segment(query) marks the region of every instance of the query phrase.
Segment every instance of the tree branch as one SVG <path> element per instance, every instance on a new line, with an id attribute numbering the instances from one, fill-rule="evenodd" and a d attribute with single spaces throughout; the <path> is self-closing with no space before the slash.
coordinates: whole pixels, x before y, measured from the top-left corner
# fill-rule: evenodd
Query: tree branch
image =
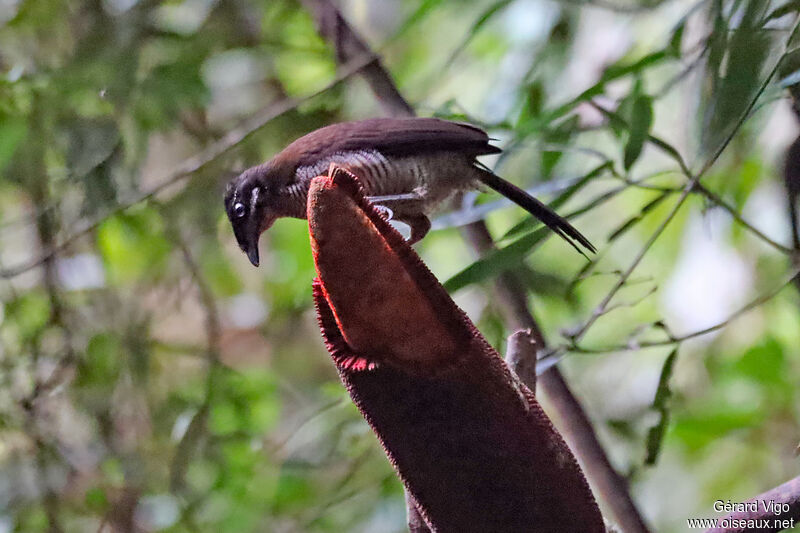
<path id="1" fill-rule="evenodd" d="M 662 340 L 639 342 L 632 339 L 628 344 L 595 348 L 582 347 L 576 344 L 562 346 L 551 351 L 545 358 L 557 357 L 568 351 L 594 354 L 620 352 L 636 349 L 670 346 L 726 328 L 734 320 L 766 303 L 777 296 L 787 286 L 797 279 L 800 272 L 800 267 L 795 267 L 787 277 L 772 289 L 759 295 L 721 321 L 705 328 L 681 335 L 675 336 L 670 335 L 668 339 Z"/>
<path id="2" fill-rule="evenodd" d="M 758 527 L 754 528 L 740 527 L 717 527 L 708 529 L 705 533 L 738 533 L 748 531 L 775 532 L 794 527 L 796 521 L 800 519 L 800 476 L 777 487 L 759 495 L 747 501 L 756 509 L 751 511 L 732 512 L 717 522 L 723 525 L 726 520 L 740 520 L 767 521 L 769 527 Z M 771 502 L 775 503 L 778 507 L 767 507 Z"/>

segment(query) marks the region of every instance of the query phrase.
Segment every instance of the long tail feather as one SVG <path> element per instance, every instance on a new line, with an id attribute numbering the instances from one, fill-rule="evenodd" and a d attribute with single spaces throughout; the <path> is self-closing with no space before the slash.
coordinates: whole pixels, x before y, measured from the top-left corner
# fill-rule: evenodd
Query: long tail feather
<path id="1" fill-rule="evenodd" d="M 541 202 L 522 189 L 489 171 L 480 169 L 480 179 L 483 183 L 501 194 L 526 210 L 573 246 L 580 252 L 582 252 L 575 243 L 575 241 L 594 254 L 596 249 L 589 240 L 565 219 Z"/>

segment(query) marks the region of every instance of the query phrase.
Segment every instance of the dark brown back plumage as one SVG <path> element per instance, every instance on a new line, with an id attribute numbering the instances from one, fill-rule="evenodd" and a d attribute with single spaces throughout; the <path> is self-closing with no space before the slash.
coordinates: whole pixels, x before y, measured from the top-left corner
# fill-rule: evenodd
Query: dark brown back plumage
<path id="1" fill-rule="evenodd" d="M 284 171 L 294 170 L 298 166 L 311 165 L 323 158 L 339 152 L 366 150 L 375 150 L 389 157 L 400 157 L 440 151 L 453 151 L 475 156 L 487 154 L 500 153 L 500 149 L 490 144 L 488 134 L 479 128 L 468 124 L 451 122 L 434 118 L 379 118 L 335 124 L 316 130 L 293 142 L 272 160 L 272 164 Z"/>

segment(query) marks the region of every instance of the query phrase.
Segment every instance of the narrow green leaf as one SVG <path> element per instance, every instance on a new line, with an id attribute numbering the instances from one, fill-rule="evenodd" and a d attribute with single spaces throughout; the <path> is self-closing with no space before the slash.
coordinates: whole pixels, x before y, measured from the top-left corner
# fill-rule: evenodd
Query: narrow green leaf
<path id="1" fill-rule="evenodd" d="M 672 35 L 667 49 L 670 55 L 675 58 L 679 59 L 681 56 L 681 46 L 683 38 L 685 27 L 685 21 L 682 21 L 674 31 Z"/>
<path id="2" fill-rule="evenodd" d="M 659 410 L 665 409 L 667 402 L 671 396 L 671 391 L 669 387 L 669 381 L 672 375 L 674 364 L 679 350 L 676 347 L 668 356 L 663 364 L 656 393 L 654 399 L 653 408 Z"/>
<path id="3" fill-rule="evenodd" d="M 473 36 L 476 33 L 498 12 L 510 4 L 512 0 L 499 0 L 482 12 L 480 16 L 478 17 L 468 33 L 469 37 Z"/>
<path id="4" fill-rule="evenodd" d="M 665 191 L 643 207 L 635 216 L 626 221 L 610 234 L 607 241 L 612 242 L 621 236 L 644 218 L 646 214 L 660 204 L 670 193 Z"/>
<path id="5" fill-rule="evenodd" d="M 638 159 L 641 154 L 649 133 L 653 121 L 652 100 L 648 95 L 640 95 L 632 101 L 630 129 L 629 136 L 624 151 L 624 167 L 628 171 Z"/>
<path id="6" fill-rule="evenodd" d="M 20 142 L 24 139 L 27 132 L 27 124 L 24 117 L 8 115 L 0 116 L 0 171 L 6 166 L 15 152 Z"/>
<path id="7" fill-rule="evenodd" d="M 510 4 L 512 0 L 499 0 L 483 11 L 470 28 L 463 39 L 450 55 L 443 65 L 442 70 L 447 69 L 455 60 L 458 56 L 466 47 L 475 35 L 500 11 Z"/>
<path id="8" fill-rule="evenodd" d="M 669 57 L 666 50 L 661 50 L 650 54 L 632 63 L 615 64 L 607 68 L 600 81 L 607 82 L 612 81 L 631 74 L 637 74 L 641 73 L 648 68 L 661 62 Z"/>
<path id="9" fill-rule="evenodd" d="M 703 148 L 706 153 L 714 151 L 730 135 L 731 131 L 739 122 L 761 86 L 765 64 L 770 62 L 774 32 L 768 32 L 760 25 L 766 2 L 762 0 L 750 0 L 742 11 L 740 24 L 731 32 L 729 42 L 714 45 L 721 47 L 713 53 L 714 61 L 709 63 L 708 72 L 712 83 L 709 100 L 704 113 L 703 136 Z"/>
<path id="10" fill-rule="evenodd" d="M 537 116 L 541 113 L 544 100 L 545 91 L 540 80 L 535 80 L 525 88 L 524 100 L 520 112 L 518 120 L 517 118 L 516 128 L 520 128 L 530 120 Z"/>
<path id="11" fill-rule="evenodd" d="M 402 36 L 412 27 L 422 20 L 432 10 L 442 4 L 442 0 L 422 0 L 419 4 L 415 11 L 409 16 L 406 19 L 390 38 L 389 41 L 394 41 Z"/>
<path id="12" fill-rule="evenodd" d="M 674 147 L 662 139 L 648 134 L 647 141 L 651 143 L 673 159 L 674 159 L 681 168 L 685 168 L 685 163 L 679 151 Z M 626 120 L 617 112 L 615 112 L 599 107 L 598 109 L 603 115 L 609 119 L 611 125 L 621 128 L 628 129 L 631 127 Z"/>
<path id="13" fill-rule="evenodd" d="M 654 465 L 658 458 L 663 442 L 669 422 L 669 409 L 667 405 L 672 393 L 669 387 L 669 382 L 673 372 L 674 366 L 678 351 L 676 347 L 667 357 L 663 365 L 658 385 L 652 406 L 660 415 L 659 420 L 649 431 L 647 436 L 645 464 L 650 466 Z"/>
<path id="14" fill-rule="evenodd" d="M 536 123 L 531 123 L 527 132 L 539 129 L 571 112 L 578 105 L 604 93 L 607 83 L 622 78 L 631 74 L 640 74 L 649 68 L 657 65 L 672 57 L 667 50 L 661 50 L 650 54 L 632 63 L 623 63 L 610 66 L 598 82 L 568 102 L 543 115 Z M 522 134 L 527 133 L 523 130 Z"/>
<path id="15" fill-rule="evenodd" d="M 800 0 L 791 0 L 785 4 L 776 8 L 766 17 L 764 23 L 775 19 L 781 18 L 787 15 L 800 11 Z"/>
<path id="16" fill-rule="evenodd" d="M 549 228 L 543 227 L 537 230 L 527 234 L 506 246 L 490 253 L 485 257 L 473 263 L 466 268 L 449 279 L 443 284 L 446 290 L 452 293 L 468 285 L 490 279 L 507 270 L 519 266 L 524 257 L 529 253 L 530 249 L 543 240 L 549 233 Z"/>

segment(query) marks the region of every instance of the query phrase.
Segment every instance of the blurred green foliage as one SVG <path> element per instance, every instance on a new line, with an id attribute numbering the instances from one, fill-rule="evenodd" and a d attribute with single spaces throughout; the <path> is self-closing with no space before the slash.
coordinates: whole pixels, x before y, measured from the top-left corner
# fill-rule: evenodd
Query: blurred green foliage
<path id="1" fill-rule="evenodd" d="M 222 209 L 221 194 L 232 173 L 267 159 L 292 139 L 330 122 L 377 115 L 381 108 L 360 80 L 333 83 L 337 70 L 332 49 L 319 37 L 307 12 L 290 0 L 109 0 L 95 1 L 23 0 L 0 3 L 0 291 L 0 532 L 131 530 L 164 531 L 403 531 L 405 513 L 401 488 L 380 448 L 342 388 L 318 336 L 309 287 L 314 274 L 305 221 L 282 220 L 262 238 L 262 268 L 254 270 L 237 248 Z M 345 14 L 376 50 L 420 113 L 471 121 L 489 128 L 506 152 L 490 165 L 516 183 L 547 188 L 543 197 L 574 220 L 602 251 L 588 263 L 516 209 L 492 209 L 487 221 L 498 238 L 499 251 L 475 261 L 453 227 L 432 233 L 419 247 L 422 257 L 501 351 L 508 331 L 487 288 L 499 271 L 526 265 L 525 285 L 542 326 L 619 470 L 630 474 L 634 496 L 657 531 L 684 531 L 686 517 L 711 516 L 715 499 L 744 500 L 797 474 L 799 354 L 798 301 L 786 247 L 765 241 L 790 242 L 780 175 L 782 153 L 794 134 L 786 88 L 800 78 L 782 54 L 795 48 L 799 2 L 784 0 L 471 0 L 464 2 L 393 0 L 346 2 Z M 179 171 L 187 158 L 203 153 L 264 108 L 318 91 L 323 92 L 279 115 L 186 178 Z M 724 322 L 752 300 L 747 312 L 703 337 L 692 334 Z M 687 182 L 697 176 L 708 192 L 694 188 L 674 213 Z"/>

